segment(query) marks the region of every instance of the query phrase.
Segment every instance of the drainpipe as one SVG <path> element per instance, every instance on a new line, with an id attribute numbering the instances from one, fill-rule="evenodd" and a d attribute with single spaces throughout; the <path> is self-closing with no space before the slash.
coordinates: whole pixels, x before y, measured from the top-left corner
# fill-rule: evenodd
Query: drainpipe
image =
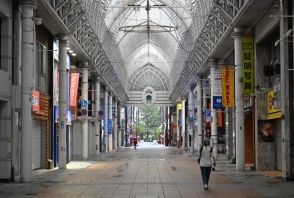
<path id="1" fill-rule="evenodd" d="M 236 103 L 235 110 L 235 120 L 236 126 L 235 124 L 236 142 L 236 170 L 244 170 L 244 117 L 243 101 L 242 94 L 242 82 L 241 84 L 242 78 L 242 56 L 241 35 L 241 30 L 239 27 L 235 27 L 233 35 L 234 41 L 235 63 L 235 105 Z"/>
<path id="2" fill-rule="evenodd" d="M 27 182 L 32 181 L 32 139 L 33 123 L 31 107 L 32 105 L 31 97 L 31 93 L 34 87 L 34 72 L 35 42 L 34 44 L 35 27 L 33 15 L 33 12 L 36 7 L 37 2 L 34 0 L 27 1 L 23 0 L 20 3 L 20 7 L 22 10 L 22 41 L 21 45 L 22 49 L 21 58 L 22 65 L 21 70 L 21 102 L 22 106 L 21 111 L 22 118 L 21 151 L 21 178 L 23 182 Z"/>
<path id="3" fill-rule="evenodd" d="M 98 112 L 99 114 L 100 108 L 100 84 L 99 80 L 100 82 L 100 77 L 98 76 L 96 80 L 96 87 L 95 104 L 95 111 L 96 109 L 95 118 L 95 127 L 96 135 L 95 133 L 96 141 L 96 155 L 99 155 L 100 153 L 100 122 Z"/>

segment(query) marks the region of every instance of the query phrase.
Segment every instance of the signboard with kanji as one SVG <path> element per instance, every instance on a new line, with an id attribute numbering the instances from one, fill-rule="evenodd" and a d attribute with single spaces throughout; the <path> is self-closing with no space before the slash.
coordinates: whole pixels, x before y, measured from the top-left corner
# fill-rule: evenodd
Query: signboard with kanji
<path id="1" fill-rule="evenodd" d="M 218 69 L 217 68 L 214 72 L 214 82 L 213 80 L 214 84 L 212 85 L 213 87 L 213 109 L 218 109 L 222 108 L 222 75 L 220 70 Z"/>
<path id="2" fill-rule="evenodd" d="M 72 107 L 76 107 L 77 103 L 78 88 L 79 80 L 79 73 L 70 73 L 70 83 L 69 100 L 69 105 Z"/>
<path id="3" fill-rule="evenodd" d="M 112 134 L 112 120 L 108 120 L 108 134 Z"/>
<path id="4" fill-rule="evenodd" d="M 222 102 L 223 106 L 228 107 L 233 107 L 234 105 L 234 70 L 233 66 L 227 66 L 223 65 L 222 68 L 222 95 L 223 99 Z"/>
<path id="5" fill-rule="evenodd" d="M 242 47 L 242 92 L 243 96 L 249 95 L 253 93 L 254 93 L 254 57 L 253 38 L 251 37 L 242 37 L 241 41 Z"/>

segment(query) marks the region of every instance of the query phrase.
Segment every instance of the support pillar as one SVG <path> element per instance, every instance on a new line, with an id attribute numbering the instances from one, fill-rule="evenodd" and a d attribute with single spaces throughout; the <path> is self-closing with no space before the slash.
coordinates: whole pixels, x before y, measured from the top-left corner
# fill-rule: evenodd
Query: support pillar
<path id="1" fill-rule="evenodd" d="M 99 80 L 100 82 L 100 77 L 97 77 L 96 82 L 96 86 L 95 103 L 95 111 L 96 109 L 95 118 L 95 130 L 96 146 L 96 155 L 99 155 L 100 153 L 100 125 L 99 114 L 98 114 L 100 110 L 100 84 Z"/>
<path id="2" fill-rule="evenodd" d="M 119 111 L 118 116 L 118 126 L 119 124 L 118 133 L 118 150 L 120 150 L 122 143 L 122 129 L 123 131 L 122 124 L 122 114 L 120 103 L 119 104 L 118 102 L 117 107 Z"/>
<path id="3" fill-rule="evenodd" d="M 196 86 L 197 92 L 197 137 L 198 151 L 200 151 L 200 148 L 202 144 L 202 132 L 203 134 L 202 129 L 202 90 L 201 81 L 199 80 L 197 84 L 197 88 Z"/>
<path id="4" fill-rule="evenodd" d="M 67 41 L 67 37 L 63 36 L 60 36 L 59 39 L 59 114 L 58 135 L 59 140 L 58 157 L 58 167 L 61 169 L 66 169 L 66 128 L 67 106 L 67 99 L 66 94 L 68 90 L 67 91 L 66 78 L 67 74 L 66 57 L 67 53 L 66 51 Z"/>
<path id="5" fill-rule="evenodd" d="M 32 0 L 28 1 L 23 0 L 19 2 L 22 12 L 22 41 L 21 45 L 22 49 L 21 58 L 22 64 L 21 71 L 21 102 L 22 106 L 21 111 L 22 124 L 21 137 L 21 180 L 24 182 L 28 182 L 32 181 L 32 139 L 33 123 L 31 107 L 32 106 L 31 99 L 31 94 L 34 87 L 34 61 L 35 53 L 34 49 L 35 43 L 34 44 L 35 26 L 34 22 L 33 13 L 34 9 L 36 9 L 36 1 Z"/>
<path id="6" fill-rule="evenodd" d="M 87 160 L 88 158 L 88 116 L 86 115 L 84 119 L 82 121 L 82 130 L 83 150 L 82 157 L 83 155 L 83 160 Z M 82 100 L 87 101 L 88 104 L 88 64 L 86 61 L 83 65 L 82 72 Z M 86 105 L 85 109 L 88 110 L 88 105 Z"/>
<path id="7" fill-rule="evenodd" d="M 103 140 L 105 147 L 105 151 L 106 153 L 110 151 L 109 150 L 108 145 L 109 145 L 108 138 L 108 102 L 109 98 L 108 93 L 108 89 L 106 86 L 105 90 L 104 99 L 104 129 L 103 138 L 104 142 Z"/>
<path id="8" fill-rule="evenodd" d="M 235 63 L 235 114 L 236 144 L 236 169 L 239 170 L 244 170 L 245 166 L 244 165 L 244 157 L 245 159 L 244 152 L 244 111 L 242 93 L 242 56 L 241 35 L 241 30 L 239 27 L 235 27 L 233 35 L 234 39 L 234 43 Z"/>
<path id="9" fill-rule="evenodd" d="M 111 128 L 108 128 L 108 134 L 109 148 L 109 152 L 112 152 L 113 150 L 113 125 L 114 127 L 112 111 L 113 102 L 112 100 L 113 98 L 110 92 L 109 94 L 109 111 L 108 122 L 111 122 Z"/>
<path id="10" fill-rule="evenodd" d="M 177 133 L 177 147 L 180 148 L 180 144 L 181 146 L 180 141 L 180 135 L 179 120 L 179 109 L 177 104 L 176 109 L 176 121 L 177 129 L 176 127 Z"/>
<path id="11" fill-rule="evenodd" d="M 186 133 L 186 128 L 185 124 L 186 126 L 185 119 L 185 112 L 186 114 L 185 109 L 185 105 L 186 99 L 182 99 L 182 109 L 181 114 L 182 114 L 181 118 L 182 122 L 181 121 L 182 125 L 182 140 L 183 138 L 182 144 L 182 148 L 185 149 L 186 141 L 186 137 L 185 139 Z"/>
<path id="12" fill-rule="evenodd" d="M 215 84 L 215 76 L 216 66 L 217 68 L 216 62 L 212 61 L 210 63 L 210 71 L 211 89 L 211 109 L 211 142 L 213 147 L 213 151 L 212 155 L 217 158 L 217 122 L 216 109 L 213 108 L 213 100 L 215 89 L 216 89 Z"/>
<path id="13" fill-rule="evenodd" d="M 113 132 L 114 138 L 113 136 L 114 142 L 114 150 L 117 151 L 118 145 L 118 122 L 117 124 L 118 120 L 118 115 L 117 110 L 118 112 L 118 106 L 117 99 L 115 99 L 114 106 L 114 122 L 113 124 L 114 128 L 114 134 Z"/>
<path id="14" fill-rule="evenodd" d="M 188 128 L 189 134 L 191 137 L 191 143 L 190 150 L 190 154 L 193 154 L 194 152 L 194 138 L 195 134 L 194 127 L 194 93 L 193 95 L 194 86 L 191 86 L 189 94 L 188 106 L 189 110 L 188 109 L 189 116 L 189 120 L 188 124 L 189 122 Z"/>

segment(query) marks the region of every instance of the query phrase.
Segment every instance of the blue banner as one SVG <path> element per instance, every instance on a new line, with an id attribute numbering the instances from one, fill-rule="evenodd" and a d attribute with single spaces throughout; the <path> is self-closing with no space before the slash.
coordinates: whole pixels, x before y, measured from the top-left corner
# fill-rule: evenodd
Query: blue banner
<path id="1" fill-rule="evenodd" d="M 112 134 L 112 120 L 108 120 L 108 134 Z"/>
<path id="2" fill-rule="evenodd" d="M 222 107 L 222 96 L 213 96 L 213 109 L 221 109 Z"/>

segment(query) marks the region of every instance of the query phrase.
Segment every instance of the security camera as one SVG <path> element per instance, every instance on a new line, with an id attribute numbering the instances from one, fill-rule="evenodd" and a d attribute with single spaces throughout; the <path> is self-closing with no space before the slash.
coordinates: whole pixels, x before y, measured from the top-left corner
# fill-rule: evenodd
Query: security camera
<path id="1" fill-rule="evenodd" d="M 279 11 L 279 5 L 275 4 L 277 5 L 274 5 L 274 9 L 275 11 Z"/>

